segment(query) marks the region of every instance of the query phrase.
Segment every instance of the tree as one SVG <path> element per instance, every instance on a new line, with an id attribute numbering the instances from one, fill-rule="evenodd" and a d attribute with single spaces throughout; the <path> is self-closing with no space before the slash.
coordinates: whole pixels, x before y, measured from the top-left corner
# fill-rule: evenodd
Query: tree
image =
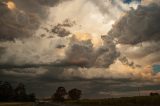
<path id="1" fill-rule="evenodd" d="M 0 101 L 2 101 L 3 97 L 3 86 L 2 88 L 3 84 L 1 80 L 0 82 Z"/>
<path id="2" fill-rule="evenodd" d="M 0 101 L 11 101 L 13 97 L 14 93 L 14 91 L 10 83 L 8 82 L 0 82 Z"/>
<path id="3" fill-rule="evenodd" d="M 34 93 L 32 93 L 28 95 L 28 101 L 33 102 L 37 101 L 36 100 L 36 97 Z"/>
<path id="4" fill-rule="evenodd" d="M 26 90 L 24 84 L 20 83 L 18 85 L 14 90 L 12 86 L 9 82 L 4 82 L 0 81 L 0 102 L 16 101 L 21 102 L 34 102 L 36 99 L 35 94 L 31 93 L 33 94 L 26 94 Z"/>
<path id="5" fill-rule="evenodd" d="M 24 85 L 25 84 L 19 83 L 17 87 L 15 89 L 15 97 L 16 101 L 26 101 L 27 97 L 26 90 Z"/>
<path id="6" fill-rule="evenodd" d="M 56 101 L 63 102 L 65 98 L 65 97 L 67 94 L 66 89 L 63 87 L 58 87 L 55 94 L 54 93 L 53 97 Z"/>
<path id="7" fill-rule="evenodd" d="M 151 96 L 159 96 L 159 93 L 155 93 L 151 92 L 150 95 Z"/>
<path id="8" fill-rule="evenodd" d="M 70 99 L 77 100 L 81 98 L 81 94 L 82 94 L 81 90 L 79 90 L 75 88 L 73 89 L 68 92 L 69 96 Z"/>

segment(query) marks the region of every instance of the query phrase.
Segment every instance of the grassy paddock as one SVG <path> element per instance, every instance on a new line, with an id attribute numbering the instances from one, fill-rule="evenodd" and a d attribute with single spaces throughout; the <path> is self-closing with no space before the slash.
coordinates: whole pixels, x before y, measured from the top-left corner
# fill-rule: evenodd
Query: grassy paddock
<path id="1" fill-rule="evenodd" d="M 67 101 L 64 103 L 72 105 L 88 106 L 160 106 L 160 96 L 142 96 L 140 97 L 128 97 L 118 98 L 102 99 L 97 99 L 91 100 L 93 99 L 87 99 L 75 101 Z"/>
<path id="2" fill-rule="evenodd" d="M 14 102 L 15 103 L 0 103 L 0 106 L 34 106 L 34 103 L 27 103 L 29 102 L 25 103 L 26 102 L 22 103 L 18 103 Z"/>

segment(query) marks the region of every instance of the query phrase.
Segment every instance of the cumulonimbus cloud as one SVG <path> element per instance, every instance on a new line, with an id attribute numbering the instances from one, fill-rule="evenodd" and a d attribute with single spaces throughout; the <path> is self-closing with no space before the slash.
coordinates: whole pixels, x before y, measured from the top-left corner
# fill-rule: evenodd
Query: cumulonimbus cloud
<path id="1" fill-rule="evenodd" d="M 142 42 L 151 41 L 156 42 L 160 40 L 160 35 L 159 37 L 160 32 L 159 28 L 160 26 L 159 19 L 160 17 L 159 12 L 160 10 L 160 6 L 157 4 L 151 4 L 147 6 L 139 6 L 138 9 L 134 10 L 132 10 L 118 22 L 109 33 L 109 35 L 113 36 L 118 39 L 118 42 L 124 44 L 137 44 Z"/>
<path id="2" fill-rule="evenodd" d="M 160 10 L 160 6 L 158 2 L 158 0 L 156 3 L 151 1 L 148 5 L 140 5 L 135 11 L 134 9 L 130 11 L 115 24 L 112 29 L 109 33 L 110 36 L 117 40 L 117 44 L 118 42 L 122 48 L 119 50 L 126 55 L 131 59 L 139 58 L 142 60 L 138 62 L 140 63 L 149 64 L 156 64 L 160 59 L 158 55 L 159 53 L 159 45 L 158 47 L 160 40 L 160 31 L 159 29 L 160 25 L 159 20 L 160 16 L 159 12 Z M 123 48 L 124 46 L 126 51 L 125 52 Z"/>

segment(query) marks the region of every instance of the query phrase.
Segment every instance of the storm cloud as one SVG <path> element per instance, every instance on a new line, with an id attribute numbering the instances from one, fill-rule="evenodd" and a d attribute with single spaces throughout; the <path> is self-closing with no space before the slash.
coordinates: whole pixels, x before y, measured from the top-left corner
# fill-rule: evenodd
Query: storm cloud
<path id="1" fill-rule="evenodd" d="M 42 21 L 44 21 L 48 16 L 48 12 L 47 12 L 49 7 L 51 6 L 55 6 L 57 4 L 61 2 L 63 2 L 63 0 L 29 0 L 25 1 L 19 0 L 13 0 L 13 2 L 15 6 L 13 10 L 10 10 L 5 3 L 10 2 L 6 0 L 3 1 L 1 1 L 1 6 L 0 10 L 1 14 L 0 19 L 0 27 L 1 25 L 0 34 L 0 40 L 4 41 L 5 40 L 11 40 L 24 38 L 31 37 L 34 33 L 39 27 Z"/>
<path id="2" fill-rule="evenodd" d="M 159 21 L 160 15 L 159 16 L 160 6 L 157 4 L 151 4 L 147 6 L 139 6 L 138 9 L 134 10 L 132 10 L 118 22 L 109 33 L 109 35 L 113 36 L 118 39 L 118 42 L 124 44 L 132 44 L 132 45 L 140 43 L 149 41 L 150 42 L 158 42 L 160 39 L 160 33 L 159 29 L 160 25 Z"/>
<path id="3" fill-rule="evenodd" d="M 124 96 L 128 94 L 134 96 L 136 95 L 137 86 L 141 87 L 143 94 L 147 94 L 151 90 L 148 87 L 158 91 L 157 83 L 160 81 L 160 72 L 155 73 L 151 66 L 155 64 L 159 64 L 160 58 L 159 54 L 160 52 L 160 34 L 159 29 L 160 25 L 159 21 L 160 15 L 159 16 L 160 7 L 159 3 L 154 0 L 145 1 L 141 4 L 135 0 L 129 3 L 125 3 L 121 0 L 73 0 L 28 0 L 24 1 L 20 0 L 12 0 L 16 8 L 12 9 L 8 8 L 6 4 L 9 1 L 5 0 L 0 5 L 0 80 L 6 80 L 14 83 L 20 81 L 31 87 L 32 90 L 40 94 L 37 96 L 49 96 L 55 88 L 62 85 L 69 89 L 73 87 L 82 89 L 84 93 L 84 97 L 92 97 L 98 94 L 98 97 L 115 96 L 115 97 Z M 47 92 L 42 92 L 46 88 L 48 88 Z M 113 94 L 109 94 L 111 90 L 113 90 Z M 123 91 L 129 91 L 126 93 Z"/>
<path id="4" fill-rule="evenodd" d="M 136 61 L 137 64 L 142 63 L 143 65 L 146 64 L 154 64 L 158 63 L 160 59 L 158 53 L 159 55 L 159 45 L 158 47 L 160 40 L 160 33 L 159 29 L 160 25 L 159 21 L 160 15 L 159 16 L 160 6 L 157 0 L 156 4 L 155 2 L 151 2 L 147 5 L 140 5 L 137 9 L 133 9 L 130 11 L 115 24 L 112 29 L 109 33 L 109 35 L 113 37 L 119 45 L 122 55 L 126 55 L 129 59 Z M 137 58 L 138 60 L 135 59 Z"/>

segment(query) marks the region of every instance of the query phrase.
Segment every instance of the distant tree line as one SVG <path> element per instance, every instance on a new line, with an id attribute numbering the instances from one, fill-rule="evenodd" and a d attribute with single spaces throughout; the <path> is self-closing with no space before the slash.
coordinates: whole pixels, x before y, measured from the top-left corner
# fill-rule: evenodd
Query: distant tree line
<path id="1" fill-rule="evenodd" d="M 13 86 L 8 82 L 4 82 L 0 81 L 0 102 L 10 102 L 14 101 L 19 102 L 33 102 L 37 99 L 36 98 L 34 93 L 28 94 L 26 92 L 25 85 L 23 83 L 19 83 L 14 89 Z"/>
<path id="2" fill-rule="evenodd" d="M 150 96 L 159 96 L 159 93 L 153 92 L 152 93 L 151 91 Z"/>
<path id="3" fill-rule="evenodd" d="M 66 99 L 79 100 L 81 98 L 82 92 L 82 91 L 75 88 L 70 90 L 69 89 L 68 93 L 64 87 L 58 87 L 55 93 L 53 94 L 52 99 L 54 101 L 62 102 Z"/>

